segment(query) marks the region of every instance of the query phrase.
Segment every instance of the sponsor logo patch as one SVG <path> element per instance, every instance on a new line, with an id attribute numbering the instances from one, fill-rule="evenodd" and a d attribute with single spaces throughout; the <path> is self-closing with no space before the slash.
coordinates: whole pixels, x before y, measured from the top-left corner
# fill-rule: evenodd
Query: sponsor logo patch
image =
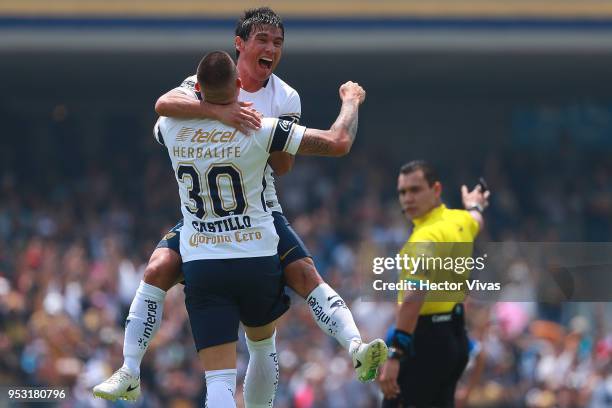
<path id="1" fill-rule="evenodd" d="M 138 343 L 141 349 L 145 350 L 147 346 L 152 334 L 153 329 L 157 320 L 156 317 L 158 306 L 157 302 L 147 299 L 145 301 L 147 304 L 147 319 L 143 323 L 143 328 L 144 326 L 142 337 L 138 338 Z"/>
<path id="2" fill-rule="evenodd" d="M 323 308 L 314 297 L 310 296 L 308 300 L 308 305 L 309 305 L 318 321 L 320 321 L 326 324 L 330 322 L 330 316 L 327 315 L 323 310 Z"/>

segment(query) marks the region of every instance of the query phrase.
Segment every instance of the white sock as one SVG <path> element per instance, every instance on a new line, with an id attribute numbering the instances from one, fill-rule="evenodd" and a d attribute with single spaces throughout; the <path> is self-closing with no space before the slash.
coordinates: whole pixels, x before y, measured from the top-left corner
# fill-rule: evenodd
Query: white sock
<path id="1" fill-rule="evenodd" d="M 126 323 L 123 352 L 124 358 L 124 367 L 128 369 L 132 375 L 139 376 L 140 372 L 140 364 L 149 344 L 153 339 L 161 324 L 164 303 L 166 292 L 159 288 L 141 281 L 140 285 L 132 302 L 130 308 Z"/>
<path id="2" fill-rule="evenodd" d="M 339 343 L 344 348 L 350 353 L 354 347 L 358 345 L 361 341 L 361 336 L 350 311 L 340 296 L 326 283 L 322 283 L 311 292 L 307 298 L 307 302 L 314 320 L 317 324 L 325 333 L 334 337 Z"/>
<path id="3" fill-rule="evenodd" d="M 236 384 L 237 369 L 226 369 L 224 370 L 213 370 L 205 372 L 206 384 L 206 393 L 205 408 L 235 408 L 236 404 L 234 399 Z"/>
<path id="4" fill-rule="evenodd" d="M 246 341 L 249 353 L 249 361 L 244 382 L 244 396 L 245 408 L 272 408 L 279 381 L 279 365 L 275 345 L 275 341 L 276 331 L 270 338 L 260 341 L 251 341 L 246 336 Z"/>

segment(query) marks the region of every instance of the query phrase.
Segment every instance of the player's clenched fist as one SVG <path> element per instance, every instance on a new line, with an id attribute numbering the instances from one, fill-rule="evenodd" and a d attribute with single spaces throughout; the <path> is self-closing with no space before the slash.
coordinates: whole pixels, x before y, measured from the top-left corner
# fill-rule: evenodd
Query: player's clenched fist
<path id="1" fill-rule="evenodd" d="M 358 100 L 360 104 L 364 102 L 366 94 L 365 90 L 356 82 L 348 81 L 341 86 L 339 90 L 340 98 L 344 101 L 354 99 Z"/>

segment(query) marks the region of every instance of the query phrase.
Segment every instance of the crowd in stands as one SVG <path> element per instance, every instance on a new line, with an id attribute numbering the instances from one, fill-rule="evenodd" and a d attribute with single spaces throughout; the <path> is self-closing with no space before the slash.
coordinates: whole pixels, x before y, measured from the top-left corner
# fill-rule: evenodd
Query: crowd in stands
<path id="1" fill-rule="evenodd" d="M 102 150 L 87 161 L 75 159 L 78 154 L 41 150 L 39 163 L 25 164 L 14 161 L 0 172 L 0 385 L 65 387 L 68 397 L 58 407 L 98 407 L 117 406 L 186 408 L 200 406 L 204 376 L 194 350 L 180 285 L 170 290 L 165 305 L 163 323 L 142 364 L 142 398 L 134 405 L 92 399 L 91 388 L 122 365 L 123 323 L 149 256 L 159 239 L 179 218 L 178 199 L 168 159 L 154 141 L 146 139 L 127 156 L 121 151 Z M 612 407 L 612 330 L 608 303 L 544 303 L 534 302 L 485 303 L 467 300 L 472 351 L 470 363 L 457 392 L 461 407 Z M 400 212 L 394 195 L 398 164 L 360 148 L 342 161 L 298 158 L 292 172 L 278 180 L 279 197 L 289 219 L 312 253 L 320 273 L 348 302 L 365 339 L 384 336 L 395 310 L 392 302 L 373 303 L 359 299 L 373 255 L 395 253 L 409 236 L 410 227 Z M 494 194 L 480 241 L 569 242 L 612 242 L 612 152 L 586 151 L 563 138 L 552 150 L 507 149 L 491 153 L 472 167 L 434 161 L 443 180 L 445 202 L 452 207 L 460 206 L 459 185 L 474 182 L 483 174 Z M 282 377 L 274 406 L 302 408 L 374 408 L 381 397 L 375 384 L 363 385 L 356 381 L 348 355 L 314 324 L 303 300 L 293 294 L 291 310 L 283 318 L 277 337 Z M 244 377 L 248 355 L 242 338 L 238 365 L 239 385 Z M 512 266 L 519 277 L 529 273 L 529 266 L 517 260 Z"/>

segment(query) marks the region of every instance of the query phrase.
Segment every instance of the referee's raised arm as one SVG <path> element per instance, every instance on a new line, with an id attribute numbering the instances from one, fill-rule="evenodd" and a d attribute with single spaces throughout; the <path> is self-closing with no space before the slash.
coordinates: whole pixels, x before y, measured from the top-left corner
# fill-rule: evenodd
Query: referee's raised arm
<path id="1" fill-rule="evenodd" d="M 462 185 L 461 190 L 462 196 L 462 200 L 464 207 L 478 224 L 481 231 L 485 223 L 483 215 L 484 210 L 488 207 L 489 203 L 490 191 L 487 189 L 483 191 L 482 185 L 478 184 L 471 192 L 466 185 Z"/>

